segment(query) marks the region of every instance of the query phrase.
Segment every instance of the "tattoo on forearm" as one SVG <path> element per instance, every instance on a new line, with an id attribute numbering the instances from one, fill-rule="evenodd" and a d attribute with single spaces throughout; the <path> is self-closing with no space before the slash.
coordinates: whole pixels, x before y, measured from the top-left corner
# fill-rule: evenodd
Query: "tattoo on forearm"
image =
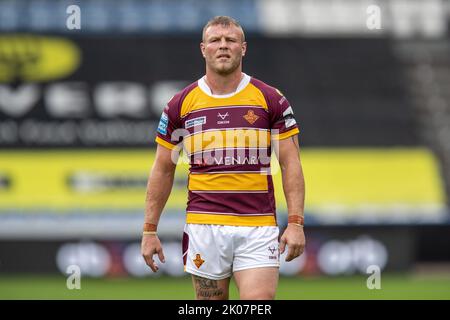
<path id="1" fill-rule="evenodd" d="M 214 280 L 203 278 L 196 276 L 194 276 L 195 285 L 196 289 L 197 297 L 204 299 L 210 299 L 214 297 L 218 297 L 223 295 L 223 290 L 219 288 L 216 280 Z"/>

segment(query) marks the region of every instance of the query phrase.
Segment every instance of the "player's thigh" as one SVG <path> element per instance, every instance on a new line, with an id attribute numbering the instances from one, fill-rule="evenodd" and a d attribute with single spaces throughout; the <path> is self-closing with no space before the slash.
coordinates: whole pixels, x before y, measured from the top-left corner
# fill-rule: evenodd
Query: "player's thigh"
<path id="1" fill-rule="evenodd" d="M 241 300 L 271 300 L 275 298 L 276 291 L 278 284 L 279 268 L 275 267 L 262 267 L 258 268 L 247 269 L 235 272 L 234 276 L 239 292 Z"/>
<path id="2" fill-rule="evenodd" d="M 195 275 L 192 275 L 193 284 L 195 291 L 197 300 L 227 300 L 229 297 L 229 288 L 230 278 L 223 279 L 219 280 L 215 280 L 209 279 Z"/>

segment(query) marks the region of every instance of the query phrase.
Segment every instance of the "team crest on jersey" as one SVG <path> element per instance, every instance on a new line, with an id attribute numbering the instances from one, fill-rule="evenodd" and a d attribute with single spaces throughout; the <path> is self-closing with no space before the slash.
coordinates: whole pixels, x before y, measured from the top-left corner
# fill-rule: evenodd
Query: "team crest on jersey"
<path id="1" fill-rule="evenodd" d="M 192 127 L 199 125 L 202 125 L 206 123 L 206 116 L 201 116 L 203 117 L 199 117 L 191 119 L 185 122 L 185 127 L 186 129 Z"/>
<path id="2" fill-rule="evenodd" d="M 200 254 L 196 254 L 196 258 L 194 259 L 193 260 L 193 261 L 195 264 L 197 268 L 198 268 L 202 267 L 200 266 L 206 261 L 202 259 Z"/>
<path id="3" fill-rule="evenodd" d="M 248 110 L 246 115 L 243 116 L 245 120 L 251 124 L 254 124 L 257 120 L 260 117 L 256 115 L 253 110 Z"/>

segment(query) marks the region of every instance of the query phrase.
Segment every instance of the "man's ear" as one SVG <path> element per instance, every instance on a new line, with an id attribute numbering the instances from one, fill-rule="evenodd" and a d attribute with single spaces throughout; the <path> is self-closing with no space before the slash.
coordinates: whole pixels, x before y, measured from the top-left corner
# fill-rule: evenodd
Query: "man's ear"
<path id="1" fill-rule="evenodd" d="M 205 52 L 204 54 L 205 48 L 205 46 L 203 42 L 201 42 L 200 45 L 201 52 L 203 57 L 205 58 Z"/>
<path id="2" fill-rule="evenodd" d="M 245 42 L 243 42 L 242 45 L 242 56 L 245 56 L 247 47 L 247 43 Z"/>

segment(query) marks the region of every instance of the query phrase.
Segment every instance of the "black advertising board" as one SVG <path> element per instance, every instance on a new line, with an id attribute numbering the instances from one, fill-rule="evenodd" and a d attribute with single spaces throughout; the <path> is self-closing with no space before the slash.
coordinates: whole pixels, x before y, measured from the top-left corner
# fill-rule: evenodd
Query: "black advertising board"
<path id="1" fill-rule="evenodd" d="M 205 70 L 199 47 L 200 40 L 195 37 L 130 37 L 67 37 L 59 35 L 36 35 L 12 34 L 0 36 L 0 148 L 49 148 L 146 147 L 154 145 L 154 134 L 162 109 L 175 92 L 201 77 Z M 372 146 L 415 145 L 418 141 L 408 104 L 405 100 L 396 62 L 387 39 L 318 39 L 250 37 L 248 41 L 248 51 L 244 61 L 244 71 L 280 89 L 291 103 L 303 134 L 302 144 L 309 146 Z"/>

